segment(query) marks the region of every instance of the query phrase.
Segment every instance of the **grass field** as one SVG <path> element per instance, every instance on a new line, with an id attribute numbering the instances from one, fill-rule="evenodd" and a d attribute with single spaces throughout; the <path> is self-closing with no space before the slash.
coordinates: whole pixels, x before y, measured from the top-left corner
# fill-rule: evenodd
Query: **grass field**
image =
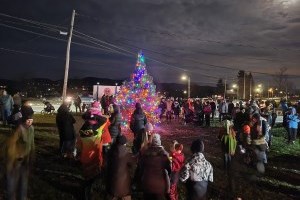
<path id="1" fill-rule="evenodd" d="M 205 144 L 205 155 L 208 161 L 212 163 L 214 170 L 214 182 L 209 185 L 209 199 L 233 199 L 237 197 L 250 200 L 257 199 L 300 199 L 300 150 L 299 137 L 296 144 L 292 145 L 287 145 L 284 137 L 286 133 L 283 128 L 277 127 L 273 129 L 273 144 L 268 155 L 268 161 L 265 174 L 258 174 L 254 168 L 244 165 L 241 156 L 237 153 L 235 156 L 232 168 L 232 174 L 226 175 L 222 168 L 222 155 L 220 145 L 217 139 L 218 128 L 216 123 L 210 128 L 202 128 L 191 125 L 184 126 L 180 123 L 164 124 L 164 122 L 158 130 L 162 137 L 163 144 L 167 150 L 171 142 L 175 139 L 184 144 L 184 152 L 187 158 L 190 154 L 189 147 L 192 141 L 199 137 L 203 137 Z M 58 136 L 55 124 L 55 115 L 35 115 L 34 118 L 36 150 L 36 159 L 34 168 L 30 177 L 29 198 L 33 200 L 76 199 L 82 199 L 83 187 L 82 189 L 83 179 L 81 172 L 80 163 L 72 160 L 64 160 L 60 158 L 58 151 Z M 94 199 L 104 199 L 104 186 L 100 179 L 93 185 L 93 191 Z M 4 185 L 4 168 L 1 162 L 0 180 L 0 199 L 3 199 Z M 10 129 L 1 127 L 0 130 L 0 145 L 2 146 L 6 138 L 10 133 Z M 185 195 L 184 184 L 179 184 L 180 198 L 183 200 Z M 75 128 L 78 130 L 83 123 L 79 116 L 76 116 L 77 123 Z M 133 199 L 141 199 L 141 191 L 134 191 L 133 195 Z M 131 133 L 126 133 L 130 141 L 128 145 L 130 149 L 132 137 Z"/>

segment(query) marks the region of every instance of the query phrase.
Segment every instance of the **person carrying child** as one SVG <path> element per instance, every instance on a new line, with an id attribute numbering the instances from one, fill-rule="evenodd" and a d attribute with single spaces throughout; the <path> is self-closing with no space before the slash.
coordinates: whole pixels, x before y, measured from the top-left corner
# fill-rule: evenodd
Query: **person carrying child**
<path id="1" fill-rule="evenodd" d="M 110 122 L 106 117 L 102 116 L 100 110 L 95 109 L 99 103 L 95 102 L 93 105 L 93 109 L 91 109 L 84 114 L 83 118 L 85 122 L 80 130 L 80 134 L 77 141 L 77 146 L 80 157 L 79 157 L 83 170 L 83 174 L 85 178 L 85 194 L 87 199 L 90 199 L 89 193 L 92 185 L 94 181 L 98 178 L 104 167 L 105 155 L 103 146 L 107 144 L 111 143 L 111 137 L 108 129 Z"/>

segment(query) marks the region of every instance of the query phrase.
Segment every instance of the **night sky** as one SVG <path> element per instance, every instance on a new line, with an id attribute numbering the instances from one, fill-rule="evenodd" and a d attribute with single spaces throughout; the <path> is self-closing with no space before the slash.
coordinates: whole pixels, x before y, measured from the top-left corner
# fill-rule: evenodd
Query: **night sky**
<path id="1" fill-rule="evenodd" d="M 238 70 L 244 70 L 253 74 L 256 83 L 272 85 L 274 79 L 273 75 L 282 67 L 286 67 L 289 80 L 295 83 L 296 87 L 300 89 L 300 0 L 128 0 L 87 0 L 83 1 L 65 0 L 1 0 L 0 13 L 0 53 L 1 69 L 0 78 L 9 79 L 37 78 L 63 79 L 67 41 L 67 36 L 61 35 L 59 31 L 67 31 L 70 24 L 72 10 L 75 9 L 77 14 L 75 18 L 74 33 L 72 41 L 69 77 L 78 78 L 90 76 L 99 78 L 128 79 L 135 67 L 136 55 L 141 48 L 144 52 L 148 71 L 156 81 L 180 83 L 181 74 L 189 74 L 192 82 L 201 85 L 216 85 L 218 78 L 226 79 L 230 82 L 235 82 Z"/>

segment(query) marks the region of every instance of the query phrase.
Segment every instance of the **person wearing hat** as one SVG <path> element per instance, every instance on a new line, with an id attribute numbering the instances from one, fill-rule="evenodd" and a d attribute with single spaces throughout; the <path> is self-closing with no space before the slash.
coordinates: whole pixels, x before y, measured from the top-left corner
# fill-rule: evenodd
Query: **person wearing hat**
<path id="1" fill-rule="evenodd" d="M 21 110 L 22 116 L 21 124 L 17 128 L 9 137 L 7 140 L 5 151 L 6 169 L 7 195 L 7 199 L 16 199 L 17 196 L 19 200 L 20 199 L 27 199 L 28 181 L 29 169 L 33 162 L 34 158 L 35 147 L 34 142 L 34 127 L 32 126 L 33 120 L 33 109 L 29 106 L 22 106 Z"/>
<path id="2" fill-rule="evenodd" d="M 147 118 L 142 108 L 140 103 L 136 103 L 134 112 L 133 113 L 131 117 L 130 124 L 130 128 L 132 131 L 134 135 L 133 148 L 133 153 L 136 154 L 138 153 L 141 147 L 142 141 L 142 136 L 145 130 L 145 126 L 147 123 Z"/>
<path id="3" fill-rule="evenodd" d="M 201 139 L 197 139 L 193 141 L 191 146 L 191 150 L 193 154 L 191 158 L 190 158 L 184 166 L 181 172 L 180 177 L 180 181 L 185 182 L 186 182 L 187 190 L 187 200 L 201 200 L 206 199 L 206 195 L 207 191 L 208 181 L 213 182 L 213 168 L 211 164 L 205 158 L 203 154 L 204 149 L 204 145 L 202 140 Z"/>
<path id="4" fill-rule="evenodd" d="M 161 199 L 168 198 L 170 187 L 170 181 L 169 176 L 171 172 L 171 164 L 169 158 L 169 154 L 165 150 L 161 144 L 160 134 L 153 134 L 152 141 L 151 145 L 147 148 L 141 156 L 139 160 L 138 166 L 139 170 L 139 177 L 144 195 L 143 195 L 145 200 L 157 200 Z"/>
<path id="5" fill-rule="evenodd" d="M 130 170 L 135 160 L 132 154 L 128 152 L 128 150 L 126 146 L 127 142 L 127 138 L 123 135 L 118 135 L 115 143 L 111 147 L 108 153 L 107 168 L 106 174 L 107 176 L 106 190 L 111 197 L 113 197 L 109 199 L 116 199 L 131 200 L 131 181 Z"/>

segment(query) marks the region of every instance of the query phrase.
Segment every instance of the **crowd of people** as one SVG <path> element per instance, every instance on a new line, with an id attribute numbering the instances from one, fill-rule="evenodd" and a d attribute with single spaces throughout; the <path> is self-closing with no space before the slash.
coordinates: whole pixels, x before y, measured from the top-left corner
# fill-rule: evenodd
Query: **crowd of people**
<path id="1" fill-rule="evenodd" d="M 63 159 L 73 159 L 81 163 L 83 175 L 85 179 L 84 186 L 84 199 L 91 199 L 91 188 L 96 179 L 101 179 L 105 182 L 108 199 L 131 199 L 132 190 L 140 190 L 143 194 L 144 199 L 164 199 L 177 200 L 179 196 L 177 186 L 181 180 L 187 187 L 186 198 L 190 200 L 206 199 L 208 183 L 213 181 L 213 167 L 204 155 L 204 144 L 201 138 L 195 139 L 190 146 L 192 154 L 187 160 L 183 152 L 184 145 L 175 140 L 170 145 L 170 149 L 166 149 L 162 144 L 161 137 L 147 118 L 140 103 L 136 104 L 129 123 L 134 138 L 132 148 L 127 148 L 128 141 L 121 128 L 122 118 L 118 105 L 110 104 L 105 110 L 101 109 L 101 102 L 94 101 L 88 109 L 82 113 L 83 124 L 77 134 L 74 127 L 77 122 L 69 109 L 68 104 L 63 103 L 57 111 L 56 120 L 59 136 L 59 153 Z M 267 153 L 272 144 L 272 128 L 275 124 L 276 113 L 271 102 L 267 102 L 263 108 L 259 107 L 256 101 L 234 103 L 224 100 L 218 103 L 210 99 L 203 101 L 199 99 L 194 100 L 190 99 L 184 100 L 169 98 L 163 98 L 159 104 L 161 122 L 169 124 L 174 120 L 178 123 L 181 119 L 185 125 L 192 122 L 198 125 L 209 127 L 212 120 L 218 120 L 221 124 L 218 139 L 219 137 L 224 159 L 224 170 L 227 172 L 231 170 L 231 162 L 237 150 L 243 155 L 243 162 L 256 167 L 261 174 L 265 171 L 264 166 L 268 162 Z M 5 147 L 6 169 L 6 191 L 8 199 L 26 199 L 27 195 L 29 169 L 34 159 L 34 145 L 33 110 L 25 100 L 17 110 L 19 114 Z M 284 115 L 283 124 L 287 131 L 287 141 L 291 146 L 295 142 L 300 121 L 299 116 L 300 104 L 288 108 L 286 101 L 282 101 L 281 106 Z M 6 97 L 7 93 L 3 93 L 1 98 L 4 118 L 8 123 L 11 116 L 15 116 L 13 109 L 16 105 L 11 96 Z M 216 110 L 219 114 L 219 118 L 216 118 Z M 134 168 L 134 174 L 130 173 Z"/>

